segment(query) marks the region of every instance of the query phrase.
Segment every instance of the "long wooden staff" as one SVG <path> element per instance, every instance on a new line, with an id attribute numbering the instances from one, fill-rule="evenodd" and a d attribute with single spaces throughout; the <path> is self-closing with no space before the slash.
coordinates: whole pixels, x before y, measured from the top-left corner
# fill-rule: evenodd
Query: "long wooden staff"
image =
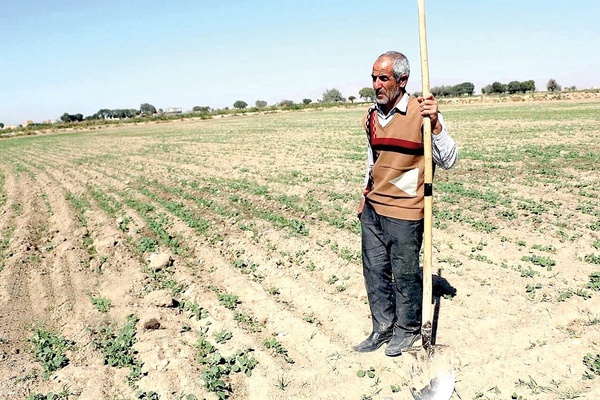
<path id="1" fill-rule="evenodd" d="M 429 117 L 424 117 L 423 122 L 424 160 L 425 165 L 424 169 L 424 235 L 423 242 L 424 247 L 423 272 L 422 326 L 421 331 L 423 346 L 425 350 L 430 351 L 431 347 L 432 327 L 432 238 L 433 216 L 433 172 L 431 134 L 432 132 L 431 121 Z M 422 95 L 425 96 L 430 93 L 430 88 L 427 45 L 425 10 L 425 0 L 418 0 L 419 30 L 420 53 L 421 59 L 422 89 Z"/>

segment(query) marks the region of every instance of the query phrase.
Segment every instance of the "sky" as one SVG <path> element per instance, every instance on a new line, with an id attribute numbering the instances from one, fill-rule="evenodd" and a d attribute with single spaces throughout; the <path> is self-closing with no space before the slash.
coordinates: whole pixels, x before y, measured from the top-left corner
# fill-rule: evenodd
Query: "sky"
<path id="1" fill-rule="evenodd" d="M 337 88 L 344 97 L 356 96 L 361 88 L 371 86 L 371 67 L 377 56 L 391 49 L 405 53 L 412 65 L 407 90 L 412 93 L 421 89 L 417 0 L 399 0 L 395 2 L 377 2 L 361 0 L 222 0 L 218 1 L 190 0 L 101 1 L 3 0 L 0 18 L 0 121 L 8 125 L 57 119 L 64 113 L 91 115 L 102 109 L 139 108 L 142 103 L 150 103 L 157 108 L 180 107 L 185 111 L 195 106 L 231 107 L 236 100 L 243 100 L 252 107 L 258 99 L 274 104 L 284 100 L 320 99 L 326 89 Z M 543 90 L 551 77 L 564 87 L 600 88 L 600 28 L 598 24 L 600 0 L 426 0 L 427 40 L 431 87 L 472 81 L 478 95 L 482 87 L 497 81 L 503 83 L 533 79 L 538 90 Z"/>

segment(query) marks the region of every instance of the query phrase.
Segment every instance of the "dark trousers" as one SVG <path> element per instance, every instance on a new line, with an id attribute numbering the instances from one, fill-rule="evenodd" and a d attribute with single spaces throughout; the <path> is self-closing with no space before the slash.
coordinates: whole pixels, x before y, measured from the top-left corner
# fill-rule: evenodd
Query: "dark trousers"
<path id="1" fill-rule="evenodd" d="M 395 334 L 405 335 L 419 332 L 421 324 L 422 296 L 422 283 L 419 264 L 419 256 L 423 235 L 423 220 L 416 221 L 402 220 L 378 215 L 367 200 L 361 215 L 363 271 L 368 299 L 371 312 L 374 332 L 385 332 L 393 329 Z"/>

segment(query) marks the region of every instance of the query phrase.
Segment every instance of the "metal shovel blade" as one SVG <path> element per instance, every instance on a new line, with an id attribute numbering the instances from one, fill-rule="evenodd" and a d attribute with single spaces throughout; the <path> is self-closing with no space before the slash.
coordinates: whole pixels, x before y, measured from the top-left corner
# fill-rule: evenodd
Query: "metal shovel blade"
<path id="1" fill-rule="evenodd" d="M 419 390 L 415 388 L 410 389 L 412 395 L 415 400 L 449 400 L 454 392 L 455 382 L 455 378 L 452 371 L 448 371 L 437 374 L 426 386 Z"/>

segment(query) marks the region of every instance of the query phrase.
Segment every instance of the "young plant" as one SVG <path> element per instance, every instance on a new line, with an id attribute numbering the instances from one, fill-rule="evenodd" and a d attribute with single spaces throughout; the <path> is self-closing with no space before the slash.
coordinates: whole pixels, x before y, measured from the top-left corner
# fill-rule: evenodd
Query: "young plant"
<path id="1" fill-rule="evenodd" d="M 290 380 L 286 379 L 284 375 L 282 375 L 278 378 L 277 383 L 277 387 L 282 391 L 283 391 L 288 387 L 291 382 Z"/>
<path id="2" fill-rule="evenodd" d="M 111 305 L 111 303 L 110 299 L 106 298 L 98 297 L 91 295 L 90 294 L 90 299 L 92 304 L 98 311 L 102 313 L 106 313 L 108 312 Z"/>
<path id="3" fill-rule="evenodd" d="M 240 303 L 241 305 L 241 303 L 238 296 L 229 294 L 217 293 L 217 296 L 220 303 L 222 305 L 226 308 L 231 310 L 235 310 Z"/>
<path id="4" fill-rule="evenodd" d="M 595 291 L 600 291 L 600 272 L 595 272 L 591 274 L 590 274 L 588 283 L 587 288 L 591 289 Z"/>
<path id="5" fill-rule="evenodd" d="M 45 330 L 41 328 L 36 328 L 30 341 L 33 346 L 33 352 L 36 360 L 42 363 L 43 369 L 43 374 L 44 378 L 48 378 L 51 373 L 67 365 L 69 361 L 66 352 L 73 349 L 75 342 L 66 339 L 61 335 L 57 333 Z"/>
<path id="6" fill-rule="evenodd" d="M 232 333 L 226 330 L 222 330 L 222 331 L 215 333 L 214 335 L 216 343 L 221 344 L 225 343 L 232 338 Z"/>
<path id="7" fill-rule="evenodd" d="M 539 256 L 535 255 L 531 255 L 529 256 L 524 256 L 520 259 L 523 261 L 528 261 L 534 264 L 548 269 L 548 271 L 551 271 L 553 266 L 557 265 L 555 261 L 548 257 Z"/>
<path id="8" fill-rule="evenodd" d="M 289 358 L 288 352 L 277 339 L 273 337 L 274 338 L 268 338 L 263 340 L 263 344 L 267 349 L 271 349 L 275 352 L 274 353 L 282 355 L 287 363 L 292 364 L 295 362 L 290 356 Z"/>
<path id="9" fill-rule="evenodd" d="M 68 388 L 64 387 L 61 391 L 56 393 L 52 392 L 45 394 L 38 393 L 34 394 L 30 394 L 27 398 L 27 400 L 68 400 L 70 394 Z"/>
<path id="10" fill-rule="evenodd" d="M 250 332 L 261 332 L 265 325 L 264 323 L 257 321 L 255 317 L 250 314 L 246 312 L 240 311 L 235 311 L 234 318 L 242 328 Z"/>
<path id="11" fill-rule="evenodd" d="M 118 332 L 114 332 L 112 328 L 108 327 L 103 327 L 96 333 L 96 337 L 93 343 L 102 353 L 104 358 L 104 363 L 110 366 L 119 368 L 126 367 L 130 367 L 130 373 L 128 377 L 129 384 L 132 385 L 141 378 L 141 369 L 142 363 L 135 358 L 136 353 L 132 346 L 137 342 L 136 333 L 136 325 L 139 319 L 134 315 L 130 315 L 126 323 Z"/>
<path id="12" fill-rule="evenodd" d="M 593 379 L 597 376 L 600 376 L 600 354 L 592 355 L 591 353 L 587 353 L 583 358 L 583 362 L 588 370 L 584 374 L 583 379 Z"/>

